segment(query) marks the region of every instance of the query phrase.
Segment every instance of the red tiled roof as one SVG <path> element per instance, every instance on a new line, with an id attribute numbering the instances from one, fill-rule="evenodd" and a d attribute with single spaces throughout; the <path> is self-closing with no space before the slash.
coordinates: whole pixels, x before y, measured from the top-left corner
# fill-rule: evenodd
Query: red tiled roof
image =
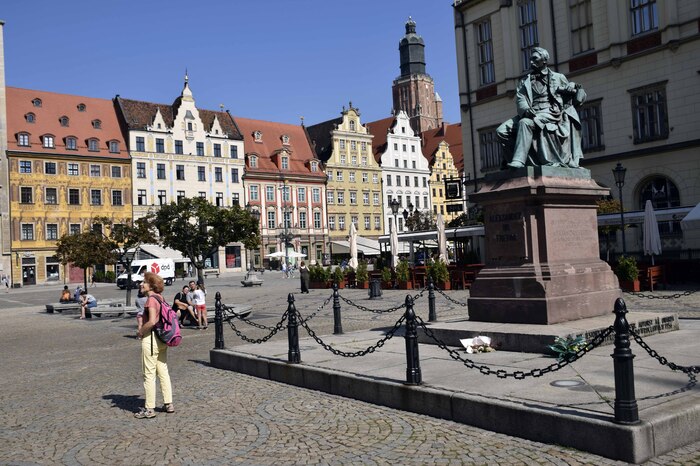
<path id="1" fill-rule="evenodd" d="M 368 128 L 368 132 L 374 136 L 372 143 L 372 148 L 375 159 L 381 165 L 381 155 L 386 151 L 387 136 L 390 129 L 395 125 L 395 116 L 390 117 L 367 123 L 364 125 Z"/>
<path id="2" fill-rule="evenodd" d="M 311 146 L 304 126 L 234 117 L 235 122 L 243 135 L 246 158 L 246 171 L 252 173 L 266 173 L 313 176 L 317 176 L 321 180 L 325 180 L 326 176 L 321 170 L 319 160 L 319 172 L 311 172 L 309 164 L 310 160 L 318 160 Z M 275 156 L 285 148 L 290 154 L 289 169 L 282 172 L 275 161 Z M 256 154 L 258 158 L 258 167 L 250 169 L 248 155 Z M 262 134 L 261 142 L 256 142 L 253 134 L 259 130 Z M 289 137 L 289 144 L 284 145 L 281 138 L 285 135 Z"/>
<path id="3" fill-rule="evenodd" d="M 128 149 L 117 116 L 114 105 L 111 100 L 10 87 L 6 87 L 7 108 L 8 150 L 16 151 L 77 156 L 129 159 Z M 19 146 L 17 136 L 21 132 L 29 133 L 30 147 Z M 41 139 L 42 135 L 53 135 L 55 148 L 45 148 Z M 75 137 L 77 141 L 77 150 L 69 150 L 65 148 L 65 137 Z M 98 151 L 88 151 L 87 140 L 94 138 L 99 141 Z M 120 153 L 110 153 L 108 144 L 111 141 L 118 141 Z M 68 126 L 61 126 L 59 119 L 64 116 L 69 118 Z M 30 113 L 35 115 L 35 123 L 27 122 L 25 116 Z M 37 98 L 41 100 L 41 107 L 34 106 L 32 102 Z M 94 120 L 100 120 L 100 129 L 93 128 Z M 79 104 L 85 104 L 85 111 L 78 111 Z"/>
<path id="4" fill-rule="evenodd" d="M 461 123 L 455 124 L 445 124 L 437 128 L 425 131 L 421 135 L 423 142 L 423 152 L 431 165 L 434 161 L 435 153 L 441 141 L 446 141 L 449 146 L 451 155 L 452 154 L 455 166 L 460 172 L 463 172 L 463 147 L 462 140 Z"/>

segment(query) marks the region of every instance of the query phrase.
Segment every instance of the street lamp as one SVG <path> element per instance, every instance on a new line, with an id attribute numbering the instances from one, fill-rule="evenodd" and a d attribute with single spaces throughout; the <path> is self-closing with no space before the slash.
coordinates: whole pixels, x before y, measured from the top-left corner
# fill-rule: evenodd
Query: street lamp
<path id="1" fill-rule="evenodd" d="M 253 209 L 253 208 L 250 203 L 247 203 L 245 209 L 252 215 L 255 220 L 258 227 L 259 228 L 260 219 L 261 215 L 259 211 L 257 209 Z M 254 270 L 253 252 L 251 249 L 249 264 L 250 262 L 249 271 Z"/>
<path id="2" fill-rule="evenodd" d="M 390 200 L 389 205 L 391 209 L 394 218 L 394 222 L 393 226 L 396 228 L 398 233 L 397 221 L 397 217 L 398 211 L 400 207 L 400 204 L 398 200 L 394 198 L 394 199 Z M 390 227 L 390 231 L 391 233 L 391 229 Z M 390 226 L 392 226 L 391 223 Z"/>
<path id="3" fill-rule="evenodd" d="M 287 181 L 288 180 L 283 180 L 284 185 L 280 188 L 282 191 L 283 204 L 282 219 L 284 227 L 284 232 L 279 235 L 280 239 L 282 240 L 284 245 L 285 261 L 285 270 L 289 267 L 288 248 L 288 244 L 294 236 L 288 232 L 289 224 L 287 213 L 287 199 L 289 191 L 288 192 L 289 187 Z"/>
<path id="4" fill-rule="evenodd" d="M 625 183 L 626 168 L 623 167 L 619 161 L 616 166 L 612 171 L 614 176 L 615 183 L 619 189 L 620 211 L 620 219 L 622 234 L 622 244 L 623 254 L 626 255 L 626 242 L 624 226 L 624 211 L 623 204 L 622 189 Z"/>

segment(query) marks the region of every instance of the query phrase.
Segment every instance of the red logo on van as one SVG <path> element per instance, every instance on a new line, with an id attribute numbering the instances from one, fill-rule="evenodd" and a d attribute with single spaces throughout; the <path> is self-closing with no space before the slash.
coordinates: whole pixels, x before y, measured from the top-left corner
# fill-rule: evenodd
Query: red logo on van
<path id="1" fill-rule="evenodd" d="M 161 273 L 160 272 L 160 267 L 158 263 L 154 262 L 151 266 L 151 272 L 157 274 Z"/>

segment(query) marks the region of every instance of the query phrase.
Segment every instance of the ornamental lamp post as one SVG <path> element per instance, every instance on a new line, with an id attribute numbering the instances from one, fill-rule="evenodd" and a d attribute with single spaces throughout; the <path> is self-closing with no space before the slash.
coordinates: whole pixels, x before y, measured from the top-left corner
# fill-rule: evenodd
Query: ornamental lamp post
<path id="1" fill-rule="evenodd" d="M 622 189 L 625 183 L 626 168 L 623 167 L 619 161 L 616 166 L 612 171 L 614 176 L 615 183 L 618 188 L 619 192 L 620 208 L 620 221 L 622 233 L 622 245 L 623 255 L 626 255 L 626 242 L 624 226 L 624 213 L 623 202 Z"/>
<path id="2" fill-rule="evenodd" d="M 394 199 L 390 200 L 389 205 L 391 209 L 393 216 L 394 220 L 394 224 L 389 226 L 396 228 L 398 233 L 397 222 L 397 216 L 400 206 L 400 204 L 398 200 L 394 198 Z M 391 232 L 391 228 L 390 229 L 390 234 Z"/>
<path id="3" fill-rule="evenodd" d="M 251 215 L 255 220 L 258 227 L 259 228 L 261 214 L 258 210 L 253 208 L 250 203 L 247 203 L 245 208 Z M 249 268 L 249 272 L 254 269 L 253 250 L 251 250 L 250 253 Z"/>

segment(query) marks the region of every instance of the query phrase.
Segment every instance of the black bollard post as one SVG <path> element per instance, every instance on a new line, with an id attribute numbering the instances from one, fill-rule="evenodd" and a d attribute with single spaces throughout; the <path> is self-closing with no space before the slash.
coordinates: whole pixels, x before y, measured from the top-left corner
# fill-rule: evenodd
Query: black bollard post
<path id="1" fill-rule="evenodd" d="M 220 292 L 216 292 L 215 297 L 215 349 L 224 349 L 223 322 L 223 312 L 221 300 L 221 296 Z"/>
<path id="2" fill-rule="evenodd" d="M 434 283 L 432 277 L 429 277 L 428 288 L 428 294 L 429 314 L 428 318 L 429 322 L 433 322 L 437 321 L 436 311 L 435 306 L 435 302 Z"/>
<path id="3" fill-rule="evenodd" d="M 301 363 L 299 344 L 298 328 L 297 313 L 294 302 L 294 296 L 291 292 L 288 296 L 288 344 L 289 348 L 288 355 L 288 363 Z"/>
<path id="4" fill-rule="evenodd" d="M 343 334 L 342 324 L 341 317 L 341 311 L 339 295 L 338 288 L 338 284 L 334 282 L 333 287 L 333 305 L 334 327 L 334 334 Z"/>
<path id="5" fill-rule="evenodd" d="M 405 341 L 407 362 L 406 380 L 406 384 L 413 385 L 417 385 L 422 383 L 422 379 L 420 366 L 416 318 L 413 306 L 414 302 L 411 296 L 408 294 L 405 301 L 406 305 L 406 309 L 405 313 L 406 319 Z"/>
<path id="6" fill-rule="evenodd" d="M 614 310 L 616 317 L 614 324 L 615 336 L 614 344 L 615 348 L 612 356 L 614 363 L 615 390 L 616 394 L 614 406 L 615 423 L 628 425 L 639 423 L 638 408 L 635 396 L 633 362 L 634 356 L 630 348 L 629 324 L 624 315 L 628 312 L 623 298 L 617 298 Z"/>

